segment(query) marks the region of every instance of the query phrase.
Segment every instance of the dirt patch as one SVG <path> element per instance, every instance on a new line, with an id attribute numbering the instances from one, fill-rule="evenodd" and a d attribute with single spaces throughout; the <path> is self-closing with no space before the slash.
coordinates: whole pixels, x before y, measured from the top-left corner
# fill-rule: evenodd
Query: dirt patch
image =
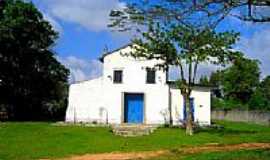
<path id="1" fill-rule="evenodd" d="M 190 147 L 183 148 L 179 149 L 171 150 L 147 151 L 149 152 L 131 152 L 127 153 L 115 152 L 110 153 L 92 154 L 88 154 L 81 156 L 75 156 L 67 158 L 59 159 L 60 160 L 123 160 L 142 159 L 146 159 L 156 157 L 163 155 L 169 154 L 173 152 L 177 152 L 183 154 L 192 154 L 204 152 L 208 152 L 227 151 L 241 150 L 262 149 L 270 149 L 270 143 L 243 143 L 241 144 L 222 145 L 216 144 L 210 144 L 202 146 Z"/>
<path id="2" fill-rule="evenodd" d="M 155 157 L 159 157 L 157 156 L 163 155 L 167 153 L 168 153 L 168 151 L 162 150 L 158 151 L 156 151 L 142 152 L 123 153 L 117 152 L 108 153 L 94 154 L 88 154 L 81 156 L 76 156 L 68 158 L 60 159 L 61 160 L 123 160 L 140 159 L 145 159 Z"/>
<path id="3" fill-rule="evenodd" d="M 204 152 L 209 152 L 222 151 L 226 151 L 243 150 L 260 149 L 270 149 L 270 143 L 242 143 L 242 144 L 224 145 L 211 145 L 195 147 L 184 148 L 182 149 L 178 149 L 178 151 L 184 154 L 192 154 Z"/>

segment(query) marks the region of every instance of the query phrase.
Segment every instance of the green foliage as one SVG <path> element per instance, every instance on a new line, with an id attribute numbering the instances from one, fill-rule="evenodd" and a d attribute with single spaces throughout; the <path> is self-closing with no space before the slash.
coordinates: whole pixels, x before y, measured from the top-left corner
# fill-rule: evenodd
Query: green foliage
<path id="1" fill-rule="evenodd" d="M 210 80 L 209 82 L 208 76 L 204 75 L 206 76 L 201 76 L 201 78 L 199 80 L 199 84 L 204 85 L 210 85 Z"/>
<path id="2" fill-rule="evenodd" d="M 212 109 L 223 110 L 241 109 L 243 110 L 248 109 L 248 108 L 247 104 L 241 103 L 240 101 L 232 99 L 227 99 L 212 97 L 211 100 L 211 107 Z"/>
<path id="3" fill-rule="evenodd" d="M 244 59 L 240 59 L 231 66 L 226 69 L 221 71 L 213 72 L 210 77 L 210 80 L 204 83 L 217 84 L 220 86 L 220 90 L 226 97 L 221 96 L 217 96 L 215 91 L 215 97 L 212 98 L 212 107 L 218 109 L 240 109 L 263 110 L 270 110 L 270 76 L 268 76 L 261 81 L 259 80 L 260 74 L 258 65 L 258 61 L 254 60 Z"/>
<path id="4" fill-rule="evenodd" d="M 258 86 L 253 94 L 250 99 L 249 102 L 250 109 L 265 110 L 270 110 L 270 80 L 270 76 L 268 76 L 262 81 L 261 82 L 259 86 Z"/>
<path id="5" fill-rule="evenodd" d="M 207 26 L 214 29 L 225 19 L 229 16 L 233 16 L 233 18 L 239 18 L 240 20 L 258 22 L 269 22 L 270 18 L 269 14 L 267 10 L 270 6 L 269 0 L 229 0 L 231 1 L 213 0 L 209 1 L 205 0 L 160 0 L 158 1 L 126 1 L 126 7 L 118 10 L 112 10 L 110 16 L 111 22 L 108 26 L 121 31 L 125 31 L 130 30 L 134 28 L 140 28 L 141 25 L 147 25 L 149 20 L 170 24 L 181 24 L 190 27 L 190 26 L 203 27 Z M 265 8 L 263 9 L 255 9 L 258 7 Z"/>
<path id="6" fill-rule="evenodd" d="M 21 160 L 44 159 L 55 159 L 61 157 L 65 157 L 90 153 L 116 152 L 119 151 L 126 152 L 158 150 L 163 149 L 177 149 L 188 146 L 199 146 L 211 143 L 228 144 L 232 144 L 254 142 L 270 142 L 270 128 L 266 126 L 262 126 L 253 124 L 229 122 L 217 122 L 217 124 L 225 127 L 221 130 L 211 129 L 205 129 L 200 131 L 192 137 L 186 135 L 184 130 L 177 128 L 159 128 L 152 134 L 148 136 L 134 137 L 122 137 L 113 135 L 109 128 L 95 127 L 62 126 L 54 126 L 50 123 L 0 123 L 0 154 L 1 160 Z"/>
<path id="7" fill-rule="evenodd" d="M 147 59 L 161 59 L 163 63 L 159 64 L 160 67 L 166 68 L 170 65 L 175 65 L 179 67 L 181 71 L 181 80 L 185 83 L 193 84 L 196 78 L 197 68 L 200 63 L 204 63 L 206 62 L 218 65 L 224 65 L 233 60 L 241 56 L 241 53 L 237 52 L 231 50 L 232 46 L 237 40 L 239 35 L 238 33 L 230 32 L 217 33 L 212 31 L 208 28 L 202 30 L 190 27 L 187 27 L 179 25 L 175 25 L 165 26 L 158 23 L 150 23 L 147 31 L 142 33 L 142 38 L 132 40 L 135 43 L 134 48 L 137 50 L 132 54 L 136 57 L 143 57 Z M 185 69 L 189 72 L 187 76 L 183 74 Z M 189 66 L 187 68 L 183 68 L 185 64 Z"/>
<path id="8" fill-rule="evenodd" d="M 45 21 L 42 15 L 35 7 L 32 3 L 28 3 L 20 0 L 7 0 L 3 1 L 0 1 L 0 71 L 0 104 L 4 104 L 8 110 L 10 116 L 16 119 L 36 119 L 51 118 L 51 116 L 64 108 L 67 94 L 67 80 L 69 72 L 66 68 L 57 61 L 53 52 L 52 53 L 52 48 L 58 35 L 47 21 Z"/>
<path id="9" fill-rule="evenodd" d="M 223 72 L 219 70 L 216 71 L 211 73 L 209 80 L 210 85 L 215 86 L 221 86 L 221 84 L 223 76 Z"/>
<path id="10" fill-rule="evenodd" d="M 247 103 L 251 97 L 251 96 L 258 85 L 259 85 L 260 71 L 257 60 L 253 60 L 241 58 L 242 59 L 236 59 L 233 64 L 232 66 L 227 69 L 224 70 L 223 76 L 223 80 L 222 84 L 225 96 L 228 99 L 232 99 L 237 100 L 243 103 Z"/>
<path id="11" fill-rule="evenodd" d="M 240 52 L 232 51 L 232 46 L 238 39 L 239 34 L 234 32 L 222 32 L 218 33 L 208 28 L 200 29 L 178 25 L 170 25 L 157 23 L 150 21 L 147 31 L 141 33 L 141 38 L 136 38 L 133 40 L 134 44 L 133 46 L 134 50 L 131 54 L 137 58 L 154 59 L 160 60 L 157 66 L 166 70 L 167 70 L 170 65 L 178 66 L 180 70 L 180 83 L 176 83 L 180 89 L 185 100 L 186 106 L 187 119 L 186 128 L 187 134 L 192 135 L 193 133 L 192 118 L 191 107 L 189 101 L 192 88 L 195 83 L 198 67 L 202 63 L 211 63 L 217 65 L 224 65 L 242 55 Z"/>

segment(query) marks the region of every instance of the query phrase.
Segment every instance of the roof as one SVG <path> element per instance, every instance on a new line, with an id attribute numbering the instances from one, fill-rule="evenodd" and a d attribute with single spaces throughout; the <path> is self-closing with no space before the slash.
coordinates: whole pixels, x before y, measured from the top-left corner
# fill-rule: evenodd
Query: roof
<path id="1" fill-rule="evenodd" d="M 71 82 L 69 85 L 78 84 L 79 84 L 91 81 L 98 80 L 103 78 L 103 76 L 98 76 L 100 77 L 90 78 L 92 79 L 87 79 L 76 81 Z"/>
<path id="2" fill-rule="evenodd" d="M 132 43 L 128 43 L 128 44 L 122 46 L 118 48 L 108 52 L 104 53 L 99 59 L 102 63 L 103 62 L 105 57 L 106 57 L 106 56 L 118 51 L 123 49 L 127 47 L 132 45 Z"/>
<path id="3" fill-rule="evenodd" d="M 202 88 L 212 90 L 217 88 L 217 86 L 210 85 L 196 84 L 191 85 L 195 88 Z M 167 81 L 167 84 L 172 87 L 176 87 L 176 81 Z"/>

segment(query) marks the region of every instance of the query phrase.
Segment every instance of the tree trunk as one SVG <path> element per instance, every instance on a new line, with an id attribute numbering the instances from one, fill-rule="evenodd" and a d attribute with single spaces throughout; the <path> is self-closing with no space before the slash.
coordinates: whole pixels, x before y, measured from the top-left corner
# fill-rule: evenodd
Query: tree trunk
<path id="1" fill-rule="evenodd" d="M 172 110 L 171 97 L 171 93 L 169 88 L 169 122 L 170 126 L 173 126 L 173 121 L 172 114 Z"/>
<path id="2" fill-rule="evenodd" d="M 186 118 L 185 122 L 186 126 L 186 134 L 189 135 L 193 135 L 193 123 L 192 114 L 191 105 L 190 98 L 190 94 L 189 92 L 187 93 L 182 93 L 182 94 L 184 98 L 185 106 L 183 106 L 187 108 L 185 109 L 186 113 Z"/>

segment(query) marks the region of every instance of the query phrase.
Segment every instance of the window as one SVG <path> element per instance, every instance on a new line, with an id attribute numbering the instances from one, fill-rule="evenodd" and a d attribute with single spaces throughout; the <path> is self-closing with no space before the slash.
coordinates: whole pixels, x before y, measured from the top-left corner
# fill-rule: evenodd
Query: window
<path id="1" fill-rule="evenodd" d="M 113 78 L 113 82 L 116 83 L 122 83 L 122 70 L 115 70 L 114 73 Z"/>
<path id="2" fill-rule="evenodd" d="M 147 72 L 146 83 L 150 84 L 154 84 L 155 82 L 155 70 L 153 69 L 147 69 Z"/>

